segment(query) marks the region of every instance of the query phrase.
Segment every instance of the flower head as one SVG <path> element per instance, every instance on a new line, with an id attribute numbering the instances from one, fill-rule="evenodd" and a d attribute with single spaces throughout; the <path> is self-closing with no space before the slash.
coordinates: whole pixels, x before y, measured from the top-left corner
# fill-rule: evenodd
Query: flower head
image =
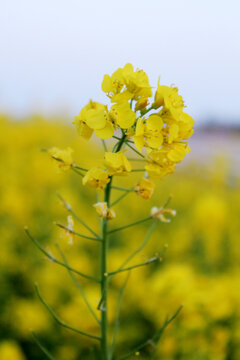
<path id="1" fill-rule="evenodd" d="M 159 115 L 152 114 L 146 121 L 144 118 L 139 118 L 137 122 L 135 136 L 134 134 L 133 138 L 135 145 L 140 152 L 144 146 L 150 147 L 156 149 L 160 147 L 162 145 L 163 141 L 162 129 L 163 125 L 163 121 Z"/>
<path id="2" fill-rule="evenodd" d="M 116 153 L 108 152 L 105 153 L 105 164 L 108 170 L 110 175 L 125 175 L 131 171 L 131 165 L 125 156 L 123 152 L 124 151 L 121 151 Z"/>
<path id="3" fill-rule="evenodd" d="M 120 68 L 114 72 L 111 76 L 105 74 L 102 84 L 102 90 L 111 98 L 111 102 L 118 103 L 124 101 L 128 101 L 131 99 L 138 100 L 141 98 L 147 98 L 152 96 L 152 92 L 147 75 L 143 70 L 138 70 L 134 71 L 132 64 L 127 64 L 122 68 Z"/>
<path id="4" fill-rule="evenodd" d="M 103 218 L 106 219 L 111 220 L 115 218 L 116 216 L 115 212 L 107 207 L 107 203 L 105 202 L 99 202 L 93 205 L 93 206 L 96 210 L 98 215 Z"/>
<path id="5" fill-rule="evenodd" d="M 171 87 L 163 85 L 160 85 L 160 81 L 159 80 L 158 85 L 154 98 L 154 102 L 152 106 L 155 110 L 162 106 L 170 112 L 172 116 L 178 118 L 179 114 L 183 111 L 184 105 L 184 103 L 181 95 L 178 94 L 178 88 L 176 87 L 171 86 Z"/>
<path id="6" fill-rule="evenodd" d="M 154 190 L 155 184 L 149 180 L 145 178 L 142 178 L 140 182 L 135 186 L 134 190 L 138 195 L 144 199 L 150 199 L 150 198 L 152 195 Z"/>
<path id="7" fill-rule="evenodd" d="M 108 115 L 107 107 L 104 105 L 96 102 L 90 101 L 80 112 L 78 116 L 75 116 L 74 123 L 75 124 L 79 134 L 86 139 L 89 139 L 94 131 L 97 136 L 102 139 L 107 139 L 112 137 L 114 133 L 115 129 L 115 125 L 111 120 Z"/>
<path id="8" fill-rule="evenodd" d="M 83 185 L 86 185 L 87 183 L 91 186 L 98 190 L 102 190 L 105 186 L 110 181 L 109 174 L 106 170 L 101 167 L 94 167 L 90 169 L 82 179 Z"/>
<path id="9" fill-rule="evenodd" d="M 56 165 L 56 169 L 60 172 L 64 172 L 70 169 L 73 163 L 72 156 L 73 150 L 69 147 L 66 149 L 62 150 L 56 147 L 52 147 L 54 148 L 49 149 L 49 152 L 53 159 L 54 159 L 57 161 Z"/>

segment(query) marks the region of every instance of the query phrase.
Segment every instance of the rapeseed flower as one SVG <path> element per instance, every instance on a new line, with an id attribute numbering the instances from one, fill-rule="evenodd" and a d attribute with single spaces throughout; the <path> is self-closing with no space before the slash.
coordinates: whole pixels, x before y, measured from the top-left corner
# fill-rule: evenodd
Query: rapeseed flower
<path id="1" fill-rule="evenodd" d="M 64 172 L 70 169 L 73 163 L 72 156 L 73 150 L 69 147 L 66 149 L 62 150 L 56 147 L 54 147 L 48 150 L 53 159 L 57 160 L 57 164 L 55 161 L 56 169 L 60 172 Z"/>
<path id="2" fill-rule="evenodd" d="M 108 171 L 101 167 L 94 167 L 90 169 L 83 178 L 82 181 L 83 185 L 89 184 L 89 185 L 98 190 L 103 190 L 103 189 L 107 183 L 108 184 L 110 180 L 109 173 Z"/>
<path id="3" fill-rule="evenodd" d="M 112 137 L 115 131 L 114 124 L 111 120 L 108 115 L 107 108 L 105 105 L 96 102 L 90 101 L 80 112 L 78 116 L 75 116 L 74 123 L 78 131 L 79 135 L 88 140 L 91 136 L 94 130 L 96 136 L 102 139 L 107 139 Z"/>
<path id="4" fill-rule="evenodd" d="M 107 168 L 110 175 L 125 175 L 130 172 L 132 168 L 130 163 L 127 159 L 123 152 L 124 151 L 121 151 L 116 153 L 108 152 L 105 153 L 105 164 Z"/>
<path id="5" fill-rule="evenodd" d="M 102 83 L 102 90 L 106 93 L 113 103 L 119 103 L 133 99 L 137 101 L 143 98 L 145 103 L 147 98 L 152 96 L 152 92 L 147 75 L 143 70 L 136 70 L 136 72 L 131 64 L 127 64 L 122 68 L 120 68 L 111 75 L 105 75 Z"/>
<path id="6" fill-rule="evenodd" d="M 155 184 L 148 179 L 144 178 L 142 178 L 140 182 L 135 186 L 134 190 L 138 195 L 144 199 L 150 199 L 150 198 L 152 195 L 154 190 Z"/>
<path id="7" fill-rule="evenodd" d="M 163 125 L 163 121 L 159 115 L 155 115 L 148 116 L 150 117 L 146 120 L 143 118 L 138 119 L 136 127 L 136 131 L 134 136 L 133 137 L 134 142 L 137 149 L 140 151 L 142 150 L 143 146 L 147 146 L 152 148 L 157 149 L 162 145 L 163 141 L 162 129 Z"/>

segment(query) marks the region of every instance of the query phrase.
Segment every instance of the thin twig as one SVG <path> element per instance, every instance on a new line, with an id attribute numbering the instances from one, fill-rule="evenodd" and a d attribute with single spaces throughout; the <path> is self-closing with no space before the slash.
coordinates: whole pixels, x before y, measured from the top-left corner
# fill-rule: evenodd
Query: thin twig
<path id="1" fill-rule="evenodd" d="M 114 328 L 112 343 L 112 345 L 110 353 L 110 359 L 112 359 L 116 342 L 117 335 L 119 326 L 120 313 L 122 301 L 125 289 L 130 275 L 130 271 L 127 275 L 125 280 L 121 288 L 119 293 L 118 302 L 117 306 L 115 323 Z"/>
<path id="2" fill-rule="evenodd" d="M 146 246 L 149 240 L 151 235 L 157 224 L 157 221 L 153 221 L 153 222 L 150 226 L 146 235 L 143 241 L 137 249 L 124 261 L 118 270 L 122 269 L 123 268 Z"/>
<path id="3" fill-rule="evenodd" d="M 144 158 L 146 157 L 142 154 L 127 142 L 125 142 L 126 145 L 136 153 L 143 158 Z"/>
<path id="4" fill-rule="evenodd" d="M 100 340 L 100 337 L 95 335 L 90 334 L 73 327 L 67 324 L 60 319 L 53 310 L 48 304 L 42 297 L 40 294 L 39 289 L 37 284 L 35 284 L 35 287 L 37 295 L 39 299 L 49 312 L 58 324 L 70 330 L 78 333 L 85 336 L 96 340 Z"/>
<path id="5" fill-rule="evenodd" d="M 124 191 L 129 191 L 130 192 L 134 190 L 130 188 L 130 189 L 120 187 L 114 186 L 113 186 L 110 188 L 117 190 L 122 191 L 126 192 Z"/>
<path id="6" fill-rule="evenodd" d="M 100 283 L 100 280 L 96 278 L 89 275 L 87 275 L 69 266 L 65 265 L 65 264 L 54 257 L 44 249 L 41 245 L 30 233 L 27 227 L 25 227 L 25 231 L 27 235 L 33 242 L 42 253 L 52 262 L 62 266 L 75 273 L 83 277 L 99 283 Z"/>
<path id="7" fill-rule="evenodd" d="M 125 197 L 132 191 L 134 190 L 132 189 L 131 191 L 127 190 L 128 191 L 124 191 L 126 192 L 124 193 L 114 201 L 110 204 L 110 208 L 111 207 L 115 205 Z"/>
<path id="8" fill-rule="evenodd" d="M 89 310 L 99 325 L 100 323 L 100 322 L 93 309 L 91 305 L 88 300 L 84 290 L 81 285 L 78 281 L 73 273 L 73 272 L 68 269 L 69 274 L 74 282 L 76 286 L 83 298 Z M 68 267 L 68 263 L 67 260 L 65 256 L 61 250 L 58 244 L 56 244 L 56 247 L 63 260 L 66 266 L 67 265 Z"/>
<path id="9" fill-rule="evenodd" d="M 71 167 L 72 172 L 73 171 L 82 177 L 86 176 L 85 175 L 75 168 Z"/>
<path id="10" fill-rule="evenodd" d="M 111 272 L 108 273 L 109 276 L 112 276 L 122 272 L 129 271 L 139 267 L 142 267 L 150 264 L 159 260 L 160 262 L 161 260 L 161 256 L 159 255 L 157 255 L 147 260 L 146 261 L 139 264 L 133 265 L 129 267 L 125 268 L 121 268 L 115 271 Z"/>
<path id="11" fill-rule="evenodd" d="M 74 212 L 70 204 L 66 202 L 62 196 L 58 193 L 57 194 L 58 198 L 61 200 L 65 208 L 73 215 L 76 220 L 80 223 L 89 231 L 93 234 L 96 238 L 101 239 L 99 235 L 94 232 L 78 215 Z"/>
<path id="12" fill-rule="evenodd" d="M 75 164 L 72 164 L 72 166 L 73 168 L 81 170 L 87 172 L 88 170 L 88 169 L 81 167 Z"/>
<path id="13" fill-rule="evenodd" d="M 94 237 L 87 236 L 83 234 L 77 232 L 60 223 L 56 222 L 55 223 L 56 225 L 61 228 L 69 232 L 74 235 L 87 239 L 95 241 L 99 241 L 101 242 L 102 240 L 98 238 Z"/>
<path id="14" fill-rule="evenodd" d="M 134 226 L 149 220 L 153 219 L 152 216 L 149 216 L 145 218 L 134 222 L 127 225 L 122 226 L 118 228 L 116 228 L 112 230 L 111 230 L 108 232 L 109 234 L 112 233 L 122 230 L 123 230 L 130 227 Z"/>
<path id="15" fill-rule="evenodd" d="M 102 142 L 104 149 L 105 152 L 108 152 L 107 146 L 106 145 L 105 140 L 102 139 Z"/>
<path id="16" fill-rule="evenodd" d="M 124 360 L 128 358 L 143 348 L 148 345 L 151 345 L 155 348 L 157 344 L 158 344 L 162 334 L 166 327 L 174 320 L 181 310 L 182 309 L 183 305 L 181 305 L 170 319 L 166 319 L 163 325 L 153 336 L 153 337 L 147 340 L 141 344 L 136 347 L 131 351 L 125 355 L 117 359 L 118 360 Z"/>
<path id="17" fill-rule="evenodd" d="M 55 360 L 55 359 L 49 352 L 41 343 L 36 334 L 32 331 L 31 334 L 32 332 L 32 336 L 36 343 L 42 351 L 46 356 L 47 358 L 51 360 Z"/>

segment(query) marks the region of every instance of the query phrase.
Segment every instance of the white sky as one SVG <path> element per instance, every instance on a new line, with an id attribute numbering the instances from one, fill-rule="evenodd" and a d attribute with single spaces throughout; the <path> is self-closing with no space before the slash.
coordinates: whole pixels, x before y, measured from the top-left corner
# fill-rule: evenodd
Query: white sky
<path id="1" fill-rule="evenodd" d="M 158 74 L 163 84 L 169 85 L 173 83 L 177 85 L 188 107 L 187 111 L 199 121 L 208 117 L 229 121 L 233 120 L 240 123 L 240 0 L 203 0 L 199 1 L 189 0 L 111 0 L 0 0 L 0 110 L 22 116 L 37 110 L 45 114 L 63 111 L 72 115 L 77 114 L 82 106 L 91 98 L 101 102 L 105 100 L 101 90 L 101 82 L 104 74 L 113 72 L 116 68 L 121 67 L 127 62 L 131 62 L 135 67 L 143 68 L 147 73 L 153 86 L 157 84 Z"/>

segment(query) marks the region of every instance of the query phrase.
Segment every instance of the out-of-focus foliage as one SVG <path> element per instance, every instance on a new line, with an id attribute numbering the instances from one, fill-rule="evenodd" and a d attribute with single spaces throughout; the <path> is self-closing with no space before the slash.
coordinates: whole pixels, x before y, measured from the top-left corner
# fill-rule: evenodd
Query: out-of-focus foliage
<path id="1" fill-rule="evenodd" d="M 112 227 L 122 225 L 148 215 L 151 206 L 163 204 L 170 193 L 174 195 L 170 206 L 178 211 L 171 224 L 159 224 L 148 245 L 131 263 L 137 263 L 163 249 L 165 243 L 169 244 L 163 263 L 133 270 L 124 297 L 117 352 L 120 356 L 138 342 L 149 337 L 163 322 L 166 316 L 173 314 L 180 304 L 185 303 L 180 315 L 167 329 L 159 345 L 158 357 L 167 360 L 204 360 L 219 359 L 238 360 L 240 356 L 240 270 L 239 266 L 240 252 L 239 240 L 240 228 L 240 199 L 239 178 L 231 176 L 223 159 L 213 160 L 208 165 L 190 162 L 174 174 L 159 181 L 156 192 L 148 202 L 134 194 L 130 194 L 114 208 L 118 217 L 110 223 Z M 23 227 L 28 225 L 32 233 L 48 250 L 57 255 L 54 244 L 59 243 L 72 267 L 92 275 L 97 273 L 99 264 L 98 259 L 99 244 L 75 237 L 73 245 L 69 244 L 65 233 L 54 225 L 54 219 L 67 224 L 67 213 L 56 196 L 56 191 L 62 194 L 72 207 L 98 232 L 98 219 L 92 205 L 96 200 L 94 190 L 82 186 L 80 177 L 70 171 L 64 174 L 56 174 L 52 160 L 40 149 L 55 146 L 62 148 L 70 146 L 74 149 L 73 159 L 76 163 L 88 168 L 102 157 L 103 150 L 98 142 L 95 149 L 76 135 L 74 129 L 58 121 L 48 122 L 38 116 L 18 123 L 4 117 L 0 118 L 0 225 L 1 231 L 0 270 L 0 360 L 43 360 L 44 355 L 32 340 L 30 331 L 34 330 L 47 348 L 59 360 L 92 359 L 95 349 L 94 342 L 59 327 L 50 316 L 36 297 L 34 291 L 34 282 L 38 282 L 41 293 L 62 319 L 74 326 L 89 332 L 98 332 L 96 322 L 89 312 L 68 273 L 57 265 L 47 261 L 24 234 Z M 115 270 L 138 245 L 147 230 L 148 224 L 136 228 L 128 229 L 112 235 L 110 243 L 110 269 Z M 126 277 L 119 274 L 112 281 L 110 309 L 110 320 L 113 324 L 118 290 Z M 92 282 L 79 278 L 94 308 L 96 308 L 99 300 L 99 288 Z M 136 184 L 139 177 L 132 175 L 132 185 Z M 121 178 L 119 184 L 127 186 L 126 179 Z M 80 225 L 76 224 L 76 231 L 84 232 Z M 142 358 L 147 358 L 142 351 Z M 114 196 L 121 195 L 115 191 Z"/>

